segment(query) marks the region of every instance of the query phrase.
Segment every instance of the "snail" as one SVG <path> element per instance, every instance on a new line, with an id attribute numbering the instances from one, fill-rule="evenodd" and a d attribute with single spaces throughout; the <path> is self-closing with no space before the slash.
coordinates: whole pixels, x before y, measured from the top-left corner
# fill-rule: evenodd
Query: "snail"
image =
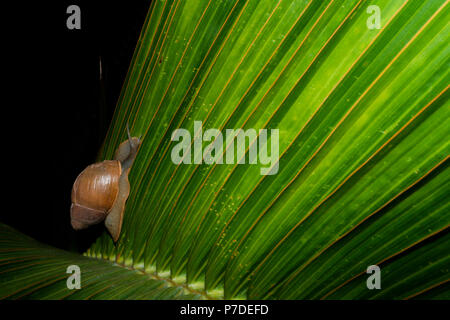
<path id="1" fill-rule="evenodd" d="M 127 129 L 128 139 L 120 144 L 115 153 L 113 160 L 107 160 L 90 165 L 83 170 L 78 176 L 75 181 L 72 189 L 71 198 L 72 202 L 70 210 L 71 222 L 73 229 L 78 230 L 84 229 L 90 226 L 104 221 L 106 227 L 115 242 L 118 240 L 121 230 L 125 203 L 128 197 L 130 189 L 130 185 L 128 179 L 128 175 L 137 153 L 141 140 L 136 137 L 131 137 L 127 123 Z"/>

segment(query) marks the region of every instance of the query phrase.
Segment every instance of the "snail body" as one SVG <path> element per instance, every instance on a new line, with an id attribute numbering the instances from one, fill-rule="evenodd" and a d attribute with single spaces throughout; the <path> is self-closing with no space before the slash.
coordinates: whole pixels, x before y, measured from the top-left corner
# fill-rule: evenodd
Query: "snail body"
<path id="1" fill-rule="evenodd" d="M 70 213 L 71 217 L 71 225 L 76 230 L 84 229 L 92 225 L 105 221 L 105 224 L 115 243 L 118 239 L 120 234 L 125 206 L 130 190 L 130 185 L 128 179 L 128 175 L 137 153 L 138 148 L 140 144 L 140 139 L 135 137 L 131 137 L 128 130 L 128 139 L 119 145 L 113 160 L 107 160 L 90 165 L 79 174 L 74 183 L 71 196 L 72 201 Z"/>

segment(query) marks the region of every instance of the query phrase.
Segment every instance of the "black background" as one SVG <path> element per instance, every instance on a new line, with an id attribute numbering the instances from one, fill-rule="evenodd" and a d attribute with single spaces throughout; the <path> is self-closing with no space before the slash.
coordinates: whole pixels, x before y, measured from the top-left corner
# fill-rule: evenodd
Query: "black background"
<path id="1" fill-rule="evenodd" d="M 108 129 L 142 26 L 151 1 L 107 1 L 101 0 L 79 1 L 59 1 L 18 3 L 12 8 L 3 7 L 2 14 L 5 23 L 2 51 L 8 56 L 4 59 L 3 78 L 7 80 L 2 87 L 3 130 L 3 164 L 4 178 L 3 205 L 0 214 L 0 221 L 42 242 L 64 249 L 83 252 L 103 230 L 103 224 L 76 233 L 70 226 L 70 195 L 73 182 L 78 174 L 89 164 L 95 162 L 99 149 Z M 81 8 L 81 30 L 69 30 L 65 24 L 70 14 L 66 13 L 68 6 L 76 4 Z M 102 66 L 103 80 L 100 80 L 100 59 Z"/>

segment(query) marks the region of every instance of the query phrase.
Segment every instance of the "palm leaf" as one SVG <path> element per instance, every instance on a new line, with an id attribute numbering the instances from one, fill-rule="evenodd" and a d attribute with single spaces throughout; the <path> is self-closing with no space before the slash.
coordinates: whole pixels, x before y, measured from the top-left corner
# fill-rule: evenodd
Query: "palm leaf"
<path id="1" fill-rule="evenodd" d="M 158 278 L 133 269 L 97 259 L 92 259 L 76 254 L 57 249 L 41 244 L 30 238 L 19 233 L 10 227 L 0 224 L 0 240 L 1 244 L 0 257 L 0 272 L 2 283 L 0 294 L 0 299 L 121 299 L 197 299 L 202 298 L 201 294 L 182 286 L 173 285 L 169 281 Z M 67 266 L 75 265 L 80 266 L 82 290 L 68 289 L 67 282 L 68 277 Z"/>
<path id="2" fill-rule="evenodd" d="M 312 1 L 153 1 L 144 26 L 107 136 L 98 160 L 111 158 L 119 143 L 126 139 L 126 123 L 134 136 L 142 136 L 143 142 L 130 174 L 131 192 L 127 204 L 122 232 L 116 246 L 105 232 L 87 252 L 86 265 L 106 267 L 105 260 L 140 271 L 156 281 L 210 298 L 360 299 L 448 298 L 449 242 L 449 117 L 448 83 L 450 30 L 448 0 L 360 1 L 356 0 Z M 171 160 L 171 133 L 178 128 L 186 128 L 193 133 L 194 121 L 202 121 L 203 128 L 232 129 L 279 129 L 279 172 L 274 175 L 260 175 L 260 165 L 240 164 L 174 164 Z M 382 290 L 368 290 L 365 284 L 367 267 L 376 264 L 382 269 Z M 368 5 L 377 5 L 381 10 L 381 29 L 367 28 Z M 119 293 L 101 286 L 100 281 L 122 284 L 107 274 L 95 284 L 104 289 L 103 298 L 120 298 Z M 144 298 L 153 298 L 152 288 L 146 297 L 144 277 L 138 276 L 134 293 Z M 9 258 L 20 259 L 22 251 L 14 251 Z M 53 294 L 50 285 L 41 296 Z M 49 268 L 60 262 L 53 256 Z M 38 297 L 43 290 L 36 290 L 31 297 Z M 133 294 L 124 289 L 124 297 Z"/>

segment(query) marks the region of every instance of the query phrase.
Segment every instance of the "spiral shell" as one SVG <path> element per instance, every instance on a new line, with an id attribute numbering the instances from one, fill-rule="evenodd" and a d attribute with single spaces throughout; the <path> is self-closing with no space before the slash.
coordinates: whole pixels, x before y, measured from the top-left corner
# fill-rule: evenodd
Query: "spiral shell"
<path id="1" fill-rule="evenodd" d="M 76 179 L 72 189 L 71 222 L 73 228 L 77 230 L 86 228 L 92 225 L 99 223 L 104 220 L 113 206 L 119 194 L 119 181 L 122 171 L 121 163 L 117 160 L 105 160 L 105 161 L 91 165 L 81 172 Z"/>

